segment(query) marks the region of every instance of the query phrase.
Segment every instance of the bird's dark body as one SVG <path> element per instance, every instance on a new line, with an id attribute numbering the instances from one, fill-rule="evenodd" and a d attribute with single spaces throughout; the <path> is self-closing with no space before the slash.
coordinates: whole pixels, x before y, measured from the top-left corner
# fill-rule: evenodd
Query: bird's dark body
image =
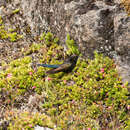
<path id="1" fill-rule="evenodd" d="M 76 65 L 76 64 L 78 57 L 77 55 L 72 55 L 72 56 L 65 60 L 63 64 L 57 65 L 42 64 L 36 64 L 39 66 L 51 68 L 54 68 L 46 72 L 49 74 L 52 74 L 60 72 L 67 72 L 65 73 L 71 72 Z"/>

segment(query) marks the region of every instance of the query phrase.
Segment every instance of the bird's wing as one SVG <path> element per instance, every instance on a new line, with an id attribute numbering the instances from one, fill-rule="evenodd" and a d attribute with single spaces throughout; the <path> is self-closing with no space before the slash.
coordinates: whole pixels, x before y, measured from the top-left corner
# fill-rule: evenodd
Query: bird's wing
<path id="1" fill-rule="evenodd" d="M 59 72 L 64 71 L 70 67 L 71 65 L 71 63 L 63 63 L 65 64 L 61 64 L 58 68 L 49 70 L 48 72 L 47 70 L 47 73 L 51 73 L 50 74 Z"/>
<path id="2" fill-rule="evenodd" d="M 39 66 L 51 68 L 58 68 L 59 66 L 60 65 L 55 65 L 43 64 L 37 64 L 37 66 Z"/>

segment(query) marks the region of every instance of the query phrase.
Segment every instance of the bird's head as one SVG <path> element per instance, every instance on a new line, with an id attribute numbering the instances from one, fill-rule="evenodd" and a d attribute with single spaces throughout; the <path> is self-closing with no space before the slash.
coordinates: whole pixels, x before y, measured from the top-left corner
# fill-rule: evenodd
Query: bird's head
<path id="1" fill-rule="evenodd" d="M 70 56 L 69 61 L 73 63 L 73 62 L 76 63 L 78 58 L 78 55 L 72 54 L 74 55 Z"/>

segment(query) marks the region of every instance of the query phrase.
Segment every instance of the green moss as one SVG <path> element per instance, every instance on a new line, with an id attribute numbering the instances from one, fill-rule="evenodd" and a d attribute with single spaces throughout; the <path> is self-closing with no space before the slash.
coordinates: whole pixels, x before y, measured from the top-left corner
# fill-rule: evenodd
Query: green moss
<path id="1" fill-rule="evenodd" d="M 12 13 L 14 14 L 19 13 L 20 9 L 15 9 Z"/>
<path id="2" fill-rule="evenodd" d="M 74 40 L 70 38 L 70 35 L 68 33 L 67 36 L 66 44 L 68 48 L 68 49 L 67 53 L 70 54 L 75 54 L 79 55 L 80 53 L 77 46 L 76 45 Z"/>
<path id="3" fill-rule="evenodd" d="M 24 54 L 27 55 L 34 53 L 37 53 L 40 49 L 42 45 L 41 44 L 33 43 L 29 48 L 27 51 L 26 49 Z M 24 50 L 23 51 L 24 53 Z"/>
<path id="4" fill-rule="evenodd" d="M 14 42 L 18 41 L 18 40 L 23 38 L 23 36 L 18 34 L 19 33 L 12 31 L 15 29 L 10 29 L 8 30 L 6 29 L 2 19 L 2 17 L 0 17 L 0 39 L 5 40 L 9 40 L 10 42 Z"/>
<path id="5" fill-rule="evenodd" d="M 0 18 L 0 25 L 4 23 L 3 22 L 1 15 Z"/>
<path id="6" fill-rule="evenodd" d="M 53 44 L 57 44 L 59 40 L 59 38 L 55 37 L 54 36 L 51 32 L 47 32 L 49 33 L 44 33 L 40 36 L 40 40 L 45 42 L 46 45 L 51 46 Z"/>
<path id="7" fill-rule="evenodd" d="M 13 42 L 14 42 L 24 37 L 20 35 L 19 35 L 15 32 L 11 33 L 9 33 L 7 34 L 10 41 Z"/>
<path id="8" fill-rule="evenodd" d="M 7 31 L 5 29 L 4 25 L 1 25 L 0 28 L 0 39 L 7 39 L 8 38 Z"/>
<path id="9" fill-rule="evenodd" d="M 10 117 L 12 117 L 11 119 L 11 123 L 9 125 L 8 129 L 10 130 L 14 130 L 23 129 L 23 128 L 27 130 L 29 129 L 31 129 L 29 130 L 34 129 L 35 126 L 38 125 L 42 127 L 47 127 L 52 128 L 54 127 L 54 123 L 52 122 L 50 117 L 46 116 L 45 114 L 33 113 L 26 112 L 20 113 L 14 111 L 13 114 L 15 114 Z M 10 113 L 9 113 L 10 115 L 12 114 Z"/>

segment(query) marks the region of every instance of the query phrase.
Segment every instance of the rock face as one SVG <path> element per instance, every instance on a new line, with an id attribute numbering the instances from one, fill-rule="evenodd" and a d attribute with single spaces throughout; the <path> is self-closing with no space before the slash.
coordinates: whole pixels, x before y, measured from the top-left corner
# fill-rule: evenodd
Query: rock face
<path id="1" fill-rule="evenodd" d="M 119 8 L 117 8 L 115 12 L 114 21 L 114 42 L 115 50 L 117 54 L 117 56 L 115 57 L 117 64 L 117 68 L 119 72 L 119 73 L 122 77 L 124 82 L 127 81 L 128 81 L 130 85 L 130 17 L 128 17 L 127 13 L 126 13 L 122 10 Z"/>
<path id="2" fill-rule="evenodd" d="M 85 57 L 89 57 L 93 56 L 93 51 L 96 50 L 109 56 L 115 58 L 117 63 L 117 67 L 124 80 L 130 81 L 130 23 L 130 18 L 121 6 L 119 0 L 23 0 L 19 1 L 15 0 L 11 3 L 2 1 L 0 5 L 2 5 L 6 8 L 0 10 L 0 15 L 5 15 L 5 11 L 7 13 L 16 8 L 20 8 L 21 9 L 20 13 L 11 20 L 15 23 L 14 27 L 15 29 L 16 25 L 20 28 L 21 33 L 26 33 L 30 31 L 29 36 L 42 34 L 40 33 L 50 31 L 59 37 L 62 42 L 65 42 L 66 36 L 68 32 L 75 40 L 79 47 L 79 48 Z M 6 23 L 9 27 L 10 20 Z M 27 30 L 27 28 L 31 29 L 28 31 Z"/>

